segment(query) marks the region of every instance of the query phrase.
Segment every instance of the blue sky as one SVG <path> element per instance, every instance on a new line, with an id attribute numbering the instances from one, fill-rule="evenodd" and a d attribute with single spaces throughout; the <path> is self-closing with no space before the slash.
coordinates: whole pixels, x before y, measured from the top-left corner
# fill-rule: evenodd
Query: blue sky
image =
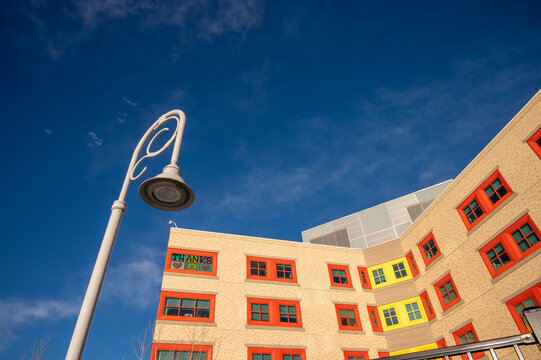
<path id="1" fill-rule="evenodd" d="M 491 2 L 288 1 L 276 2 L 225 0 L 219 1 L 91 0 L 51 1 L 3 1 L 1 7 L 1 100 L 3 126 L 2 227 L 0 314 L 0 359 L 18 358 L 48 332 L 52 336 L 46 359 L 63 359 L 113 202 L 117 197 L 133 150 L 143 133 L 161 114 L 178 107 L 188 115 L 180 162 L 184 177 L 197 193 L 194 205 L 182 213 L 165 213 L 146 206 L 136 194 L 140 182 L 131 185 L 125 214 L 85 351 L 86 359 L 131 359 L 130 338 L 141 333 L 156 314 L 170 219 L 187 228 L 300 241 L 303 230 L 456 176 L 541 87 L 540 5 L 537 1 Z M 159 172 L 169 158 L 169 154 L 148 161 L 149 177 Z"/>

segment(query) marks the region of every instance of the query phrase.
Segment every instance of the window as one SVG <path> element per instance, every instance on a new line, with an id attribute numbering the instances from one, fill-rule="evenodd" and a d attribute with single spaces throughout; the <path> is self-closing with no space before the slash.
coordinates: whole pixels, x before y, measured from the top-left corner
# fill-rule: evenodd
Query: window
<path id="1" fill-rule="evenodd" d="M 212 346 L 206 345 L 197 345 L 189 344 L 191 345 L 168 344 L 153 344 L 150 359 L 155 360 L 212 360 Z"/>
<path id="2" fill-rule="evenodd" d="M 430 234 L 421 241 L 418 245 L 421 255 L 426 267 L 439 257 L 442 256 L 434 236 L 431 232 Z"/>
<path id="3" fill-rule="evenodd" d="M 399 323 L 395 308 L 384 309 L 383 312 L 384 318 L 387 326 L 391 326 L 396 325 Z"/>
<path id="4" fill-rule="evenodd" d="M 522 319 L 522 313 L 525 308 L 536 306 L 541 306 L 541 283 L 536 284 L 536 285 L 506 302 L 506 304 L 510 312 L 513 319 L 517 325 L 521 333 L 529 333 Z"/>
<path id="5" fill-rule="evenodd" d="M 344 359 L 347 360 L 369 360 L 368 353 L 367 351 L 344 351 Z"/>
<path id="6" fill-rule="evenodd" d="M 217 271 L 217 253 L 188 250 L 169 248 L 167 254 L 165 269 L 166 272 L 172 272 L 192 274 L 197 274 L 215 276 Z"/>
<path id="7" fill-rule="evenodd" d="M 214 313 L 215 295 L 168 292 L 161 292 L 158 320 L 174 320 L 181 321 L 204 322 L 214 322 Z"/>
<path id="8" fill-rule="evenodd" d="M 374 281 L 374 282 L 376 285 L 381 284 L 386 282 L 386 280 L 383 268 L 378 268 L 380 269 L 373 270 L 372 273 Z"/>
<path id="9" fill-rule="evenodd" d="M 288 260 L 268 258 L 251 257 L 247 257 L 247 278 L 250 279 L 274 281 L 287 282 L 297 282 L 295 263 L 293 260 Z"/>
<path id="10" fill-rule="evenodd" d="M 248 308 L 247 323 L 251 325 L 277 326 L 294 327 L 302 327 L 300 308 L 300 301 L 294 301 L 274 299 L 268 299 L 248 298 Z"/>
<path id="11" fill-rule="evenodd" d="M 389 357 L 390 353 L 388 352 L 379 352 L 378 350 L 378 357 Z"/>
<path id="12" fill-rule="evenodd" d="M 306 360 L 305 351 L 304 349 L 297 349 L 275 348 L 248 348 L 248 359 L 251 360 Z"/>
<path id="13" fill-rule="evenodd" d="M 541 234 L 535 223 L 532 220 L 529 214 L 525 214 L 507 229 L 480 249 L 479 252 L 490 274 L 494 278 L 510 268 L 536 250 L 541 248 L 541 243 L 539 240 Z"/>
<path id="14" fill-rule="evenodd" d="M 369 277 L 367 269 L 364 267 L 358 267 L 359 277 L 360 275 L 361 284 L 363 289 L 370 289 L 372 288 Z"/>
<path id="15" fill-rule="evenodd" d="M 432 320 L 436 316 L 431 302 L 428 296 L 428 295 L 427 291 L 424 291 L 420 296 L 421 301 L 423 305 L 428 321 Z"/>
<path id="16" fill-rule="evenodd" d="M 344 330 L 356 330 L 360 331 L 362 328 L 360 320 L 357 306 L 355 305 L 335 304 L 336 311 L 338 320 L 339 329 Z"/>
<path id="17" fill-rule="evenodd" d="M 436 341 L 436 344 L 438 348 L 444 348 L 448 346 L 446 341 L 445 338 L 441 338 L 440 340 Z"/>
<path id="18" fill-rule="evenodd" d="M 401 263 L 394 264 L 392 265 L 393 269 L 396 279 L 399 279 L 408 275 L 403 262 L 399 262 Z"/>
<path id="19" fill-rule="evenodd" d="M 540 159 L 541 157 L 541 128 L 537 130 L 537 131 L 527 142 L 528 144 L 532 149 L 538 156 Z"/>
<path id="20" fill-rule="evenodd" d="M 465 200 L 460 205 L 457 210 L 467 229 L 468 230 L 472 229 L 478 222 L 491 212 L 513 193 L 511 189 L 499 171 L 497 170 Z"/>
<path id="21" fill-rule="evenodd" d="M 413 302 L 405 305 L 407 314 L 410 321 L 414 321 L 417 320 L 422 319 L 422 315 L 419 306 L 417 302 Z"/>
<path id="22" fill-rule="evenodd" d="M 434 285 L 437 294 L 441 305 L 443 310 L 445 310 L 458 303 L 461 299 L 450 273 L 445 276 Z"/>
<path id="23" fill-rule="evenodd" d="M 453 333 L 453 336 L 457 345 L 473 343 L 479 341 L 476 333 L 471 322 L 465 326 L 458 330 Z M 477 359 L 484 356 L 483 352 L 472 353 L 473 359 Z M 463 359 L 467 359 L 467 355 L 461 355 Z"/>
<path id="24" fill-rule="evenodd" d="M 371 325 L 373 332 L 382 332 L 383 330 L 380 319 L 378 311 L 376 306 L 367 306 L 367 310 L 369 315 Z"/>
<path id="25" fill-rule="evenodd" d="M 419 273 L 418 267 L 412 252 L 411 250 L 406 256 L 407 261 L 410 268 L 410 269 L 412 276 L 413 277 L 417 276 Z"/>
<path id="26" fill-rule="evenodd" d="M 330 276 L 332 286 L 345 287 L 352 287 L 352 285 L 348 266 L 334 265 L 328 264 L 328 268 Z"/>

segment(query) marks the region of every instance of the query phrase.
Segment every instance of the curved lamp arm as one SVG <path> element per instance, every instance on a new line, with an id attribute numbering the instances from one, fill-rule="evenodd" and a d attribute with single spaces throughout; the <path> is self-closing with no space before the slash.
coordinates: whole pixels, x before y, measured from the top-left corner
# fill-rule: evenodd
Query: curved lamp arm
<path id="1" fill-rule="evenodd" d="M 142 161 L 148 158 L 158 156 L 168 149 L 174 141 L 173 151 L 170 164 L 166 166 L 161 174 L 144 182 L 140 187 L 139 192 L 143 200 L 148 204 L 159 209 L 173 211 L 185 209 L 193 203 L 194 195 L 192 190 L 181 177 L 181 173 L 178 167 L 178 159 L 186 120 L 185 115 L 181 110 L 172 110 L 159 118 L 145 133 L 134 150 L 121 190 L 119 197 L 113 204 L 110 217 L 89 283 L 66 356 L 66 360 L 80 360 L 82 355 L 90 327 L 116 238 L 122 216 L 126 209 L 125 201 L 131 181 L 139 179 L 146 171 L 147 167 L 143 168 L 138 174 L 134 176 L 135 171 Z M 170 130 L 165 128 L 158 130 L 161 126 L 172 120 L 176 120 L 176 127 L 171 137 L 161 148 L 155 151 L 151 151 L 152 145 L 159 135 Z M 146 154 L 139 158 L 142 148 L 148 142 Z"/>

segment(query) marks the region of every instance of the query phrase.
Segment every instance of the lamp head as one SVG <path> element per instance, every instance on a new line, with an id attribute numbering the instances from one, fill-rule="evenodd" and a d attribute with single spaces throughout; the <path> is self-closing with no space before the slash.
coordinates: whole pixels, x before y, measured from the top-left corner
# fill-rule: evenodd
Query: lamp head
<path id="1" fill-rule="evenodd" d="M 143 182 L 139 188 L 139 193 L 143 201 L 155 208 L 167 211 L 178 211 L 183 210 L 191 206 L 194 200 L 194 192 L 184 181 L 181 176 L 181 172 L 177 165 L 169 164 L 163 169 L 162 173 L 154 177 Z"/>

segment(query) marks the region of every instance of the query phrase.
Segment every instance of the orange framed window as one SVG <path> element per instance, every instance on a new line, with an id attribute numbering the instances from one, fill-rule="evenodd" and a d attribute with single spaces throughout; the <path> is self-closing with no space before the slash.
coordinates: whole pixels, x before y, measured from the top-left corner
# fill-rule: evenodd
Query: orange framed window
<path id="1" fill-rule="evenodd" d="M 275 348 L 262 348 L 248 347 L 248 360 L 306 360 L 305 349 L 297 349 Z"/>
<path id="2" fill-rule="evenodd" d="M 459 293 L 453 280 L 450 273 L 438 281 L 434 286 L 436 292 L 442 308 L 444 311 L 457 303 L 461 300 Z"/>
<path id="3" fill-rule="evenodd" d="M 328 268 L 331 284 L 332 286 L 343 287 L 352 287 L 352 283 L 348 266 L 338 265 L 334 265 L 328 264 Z"/>
<path id="4" fill-rule="evenodd" d="M 376 306 L 367 306 L 368 315 L 369 315 L 370 322 L 373 332 L 382 332 L 383 328 L 381 322 L 378 311 Z"/>
<path id="5" fill-rule="evenodd" d="M 441 256 L 441 252 L 435 239 L 433 233 L 431 233 L 423 239 L 418 245 L 419 250 L 421 255 L 426 267 L 430 264 L 436 259 Z"/>
<path id="6" fill-rule="evenodd" d="M 521 333 L 529 333 L 522 319 L 522 313 L 525 308 L 536 306 L 541 306 L 541 283 L 536 284 L 536 285 L 506 302 L 506 306 L 507 306 L 510 312 L 512 317 L 515 322 Z"/>
<path id="7" fill-rule="evenodd" d="M 248 325 L 280 326 L 289 327 L 302 327 L 302 321 L 299 301 L 294 301 L 274 299 L 248 298 L 247 321 Z"/>
<path id="8" fill-rule="evenodd" d="M 424 291 L 420 296 L 420 298 L 428 320 L 429 321 L 436 317 L 436 315 L 432 304 L 428 295 L 427 291 Z"/>
<path id="9" fill-rule="evenodd" d="M 536 132 L 527 142 L 528 144 L 532 149 L 538 156 L 540 159 L 541 157 L 541 128 L 536 131 Z"/>
<path id="10" fill-rule="evenodd" d="M 406 253 L 406 257 L 412 276 L 412 277 L 416 277 L 419 273 L 419 270 L 415 259 L 412 251 L 410 251 L 407 255 Z"/>
<path id="11" fill-rule="evenodd" d="M 197 322 L 214 322 L 215 304 L 215 295 L 207 294 L 181 293 L 179 292 L 161 292 L 160 299 L 158 316 L 157 317 L 158 320 L 171 320 Z"/>
<path id="12" fill-rule="evenodd" d="M 339 329 L 344 330 L 354 330 L 361 331 L 362 327 L 358 311 L 358 307 L 355 305 L 339 304 L 335 304 L 336 315 L 337 315 Z"/>
<path id="13" fill-rule="evenodd" d="M 541 233 L 539 229 L 528 214 L 525 214 L 508 228 L 503 232 L 480 249 L 479 253 L 493 279 L 510 268 L 536 250 L 541 247 Z"/>
<path id="14" fill-rule="evenodd" d="M 253 279 L 288 282 L 296 283 L 297 279 L 295 261 L 291 260 L 287 260 L 270 258 L 253 257 L 247 256 L 247 278 Z"/>
<path id="15" fill-rule="evenodd" d="M 372 289 L 370 280 L 367 268 L 363 267 L 358 267 L 359 276 L 361 281 L 361 285 L 363 289 Z"/>
<path id="16" fill-rule="evenodd" d="M 180 360 L 213 360 L 212 353 L 213 347 L 209 345 L 195 345 L 191 344 L 187 345 L 175 344 L 153 344 L 150 359 L 153 360 L 173 360 L 171 359 Z"/>
<path id="17" fill-rule="evenodd" d="M 487 178 L 483 184 L 476 189 L 457 209 L 458 212 L 468 231 L 472 228 L 485 217 L 503 202 L 507 198 L 513 193 L 509 185 L 497 169 L 491 176 Z"/>
<path id="18" fill-rule="evenodd" d="M 368 352 L 366 351 L 344 351 L 344 360 L 369 360 Z"/>
<path id="19" fill-rule="evenodd" d="M 469 323 L 457 331 L 453 332 L 453 336 L 457 345 L 473 343 L 474 342 L 478 342 L 479 340 L 476 333 L 472 323 Z M 484 352 L 472 353 L 473 359 L 477 359 L 484 356 Z M 462 359 L 467 360 L 467 355 L 461 355 Z"/>
<path id="20" fill-rule="evenodd" d="M 390 353 L 389 355 L 389 352 L 378 352 L 378 357 L 389 357 Z"/>
<path id="21" fill-rule="evenodd" d="M 165 269 L 166 272 L 188 273 L 215 276 L 217 272 L 217 253 L 168 248 Z"/>
<path id="22" fill-rule="evenodd" d="M 436 344 L 438 348 L 443 348 L 448 347 L 447 343 L 445 339 L 446 338 L 441 338 L 440 340 L 436 341 Z"/>

